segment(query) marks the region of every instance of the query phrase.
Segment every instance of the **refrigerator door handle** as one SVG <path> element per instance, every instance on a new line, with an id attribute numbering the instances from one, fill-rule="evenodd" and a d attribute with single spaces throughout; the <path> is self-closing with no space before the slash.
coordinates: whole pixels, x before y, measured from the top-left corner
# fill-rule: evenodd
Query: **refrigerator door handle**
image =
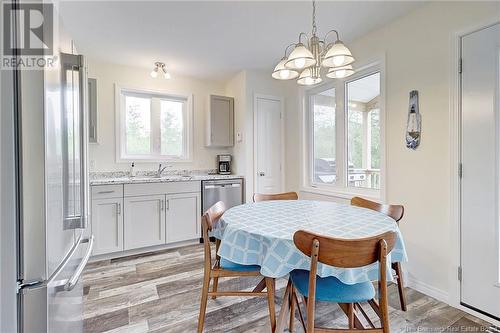
<path id="1" fill-rule="evenodd" d="M 65 216 L 64 220 L 64 230 L 73 229 L 87 229 L 88 220 L 88 210 L 87 206 L 88 200 L 87 167 L 87 153 L 88 131 L 87 125 L 88 121 L 86 109 L 87 109 L 87 84 L 86 62 L 84 56 L 80 55 L 67 54 L 61 53 L 61 60 L 65 63 L 64 68 L 78 71 L 78 75 L 79 127 L 80 138 L 79 143 L 80 145 L 79 150 L 80 154 L 79 159 L 80 164 L 79 168 L 80 184 L 80 211 L 78 215 Z"/>
<path id="2" fill-rule="evenodd" d="M 22 292 L 28 290 L 43 288 L 47 287 L 48 284 L 55 280 L 55 279 L 62 271 L 73 256 L 77 249 L 80 244 L 89 241 L 83 238 L 83 234 L 80 234 L 79 238 L 74 244 L 68 253 L 62 261 L 53 272 L 48 279 L 38 281 L 18 282 L 18 292 Z"/>
<path id="3" fill-rule="evenodd" d="M 87 175 L 88 173 L 87 166 L 87 150 L 89 137 L 88 133 L 87 103 L 87 94 L 88 82 L 86 69 L 87 69 L 85 57 L 81 55 L 78 55 L 79 85 L 79 95 L 80 127 L 80 187 L 81 213 L 80 225 L 76 228 L 86 229 L 88 222 L 88 215 L 87 208 L 89 187 L 88 189 Z M 91 240 L 93 245 L 93 236 Z"/>
<path id="4" fill-rule="evenodd" d="M 90 237 L 82 240 L 81 243 L 85 243 L 87 242 L 89 243 L 87 251 L 85 255 L 75 271 L 73 275 L 67 282 L 64 286 L 64 290 L 69 291 L 71 291 L 77 284 L 83 272 L 83 271 L 89 260 L 93 249 L 94 243 L 94 237 L 92 234 Z"/>

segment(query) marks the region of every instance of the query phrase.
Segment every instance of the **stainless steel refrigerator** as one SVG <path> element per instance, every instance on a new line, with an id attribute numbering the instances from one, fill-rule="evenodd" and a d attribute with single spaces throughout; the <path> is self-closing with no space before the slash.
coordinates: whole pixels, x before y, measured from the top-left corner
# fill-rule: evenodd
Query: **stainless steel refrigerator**
<path id="1" fill-rule="evenodd" d="M 83 291 L 81 276 L 92 250 L 93 238 L 89 230 L 87 221 L 88 211 L 87 146 L 88 141 L 86 96 L 87 80 L 85 58 L 77 54 L 74 43 L 65 33 L 60 25 L 54 48 L 57 57 L 56 68 L 41 70 L 18 70 L 13 73 L 14 98 L 12 111 L 13 145 L 13 170 L 15 197 L 16 268 L 17 286 L 15 303 L 17 332 L 33 333 L 50 332 L 83 332 Z"/>

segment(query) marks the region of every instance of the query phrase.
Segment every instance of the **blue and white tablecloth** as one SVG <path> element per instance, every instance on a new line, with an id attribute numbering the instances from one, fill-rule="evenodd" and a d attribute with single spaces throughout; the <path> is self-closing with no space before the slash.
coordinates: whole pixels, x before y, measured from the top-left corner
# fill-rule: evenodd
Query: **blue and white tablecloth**
<path id="1" fill-rule="evenodd" d="M 218 254 L 222 257 L 240 264 L 251 265 L 260 265 L 262 274 L 269 277 L 285 277 L 291 270 L 300 269 L 310 270 L 310 259 L 294 246 L 293 239 L 294 233 L 299 230 L 304 230 L 331 237 L 351 239 L 362 238 L 376 235 L 389 231 L 397 231 L 397 240 L 394 248 L 388 257 L 388 271 L 392 262 L 408 261 L 402 236 L 396 222 L 391 218 L 381 213 L 363 208 L 330 202 L 297 200 L 287 201 L 267 201 L 236 206 L 226 211 L 213 230 L 211 234 L 221 240 L 221 245 Z M 349 284 L 378 280 L 378 262 L 364 267 L 348 269 L 334 267 L 322 264 L 318 264 L 318 273 L 319 277 L 335 276 L 343 282 Z M 392 274 L 388 274 L 388 278 L 392 278 Z"/>

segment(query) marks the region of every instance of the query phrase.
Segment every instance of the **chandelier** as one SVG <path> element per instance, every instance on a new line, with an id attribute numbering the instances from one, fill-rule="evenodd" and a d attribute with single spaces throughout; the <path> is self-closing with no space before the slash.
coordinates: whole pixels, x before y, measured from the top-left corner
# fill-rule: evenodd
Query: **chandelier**
<path id="1" fill-rule="evenodd" d="M 272 74 L 272 77 L 279 80 L 289 80 L 298 78 L 297 83 L 301 85 L 314 85 L 322 82 L 321 72 L 322 66 L 327 70 L 326 77 L 331 78 L 345 78 L 354 73 L 352 64 L 355 60 L 350 51 L 339 38 L 339 33 L 335 30 L 330 30 L 322 40 L 317 36 L 316 15 L 316 9 L 315 0 L 312 0 L 312 33 L 310 39 L 304 31 L 299 34 L 299 40 L 297 44 L 290 44 L 285 50 L 284 56 L 276 66 Z M 336 36 L 336 41 L 332 43 L 327 43 L 327 39 L 333 32 Z M 293 45 L 293 51 L 287 56 L 288 52 Z M 302 42 L 305 37 L 305 43 Z"/>

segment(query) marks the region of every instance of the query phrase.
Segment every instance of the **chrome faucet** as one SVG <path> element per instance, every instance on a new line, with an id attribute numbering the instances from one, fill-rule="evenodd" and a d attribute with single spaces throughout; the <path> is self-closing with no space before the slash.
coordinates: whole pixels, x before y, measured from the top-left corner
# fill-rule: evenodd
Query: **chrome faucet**
<path id="1" fill-rule="evenodd" d="M 163 171 L 168 168 L 171 166 L 169 165 L 165 165 L 167 166 L 162 167 L 162 165 L 160 162 L 157 172 L 156 177 L 160 178 Z"/>

